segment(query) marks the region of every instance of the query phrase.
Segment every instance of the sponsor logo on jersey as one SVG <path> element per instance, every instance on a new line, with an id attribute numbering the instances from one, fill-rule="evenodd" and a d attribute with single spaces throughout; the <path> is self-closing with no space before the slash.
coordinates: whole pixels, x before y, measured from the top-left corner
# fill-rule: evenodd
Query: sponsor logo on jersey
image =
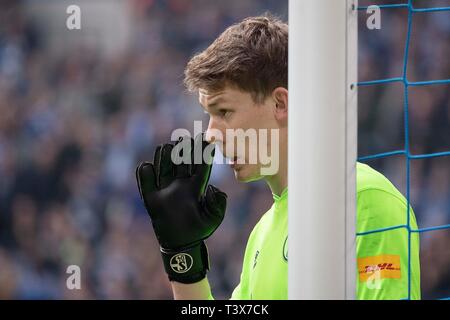
<path id="1" fill-rule="evenodd" d="M 360 258 L 357 259 L 359 278 L 362 283 L 366 281 L 375 274 L 379 275 L 379 279 L 384 279 L 388 278 L 393 279 L 397 279 L 401 278 L 401 272 L 400 255 L 388 255 L 382 254 L 382 255 Z"/>
<path id="2" fill-rule="evenodd" d="M 257 263 L 257 259 L 259 255 L 259 250 L 257 250 L 255 254 L 253 266 L 253 269 L 255 269 Z"/>
<path id="3" fill-rule="evenodd" d="M 287 236 L 284 242 L 283 247 L 283 258 L 286 260 L 284 261 L 288 261 L 288 236 Z"/>

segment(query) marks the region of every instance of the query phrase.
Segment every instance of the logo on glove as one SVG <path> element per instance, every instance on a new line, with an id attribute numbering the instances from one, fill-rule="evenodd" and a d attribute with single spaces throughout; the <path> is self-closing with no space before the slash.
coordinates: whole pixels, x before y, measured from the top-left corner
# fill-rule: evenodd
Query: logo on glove
<path id="1" fill-rule="evenodd" d="M 171 269 L 177 273 L 185 273 L 190 270 L 193 264 L 193 258 L 189 254 L 183 253 L 179 253 L 171 258 L 170 263 Z"/>

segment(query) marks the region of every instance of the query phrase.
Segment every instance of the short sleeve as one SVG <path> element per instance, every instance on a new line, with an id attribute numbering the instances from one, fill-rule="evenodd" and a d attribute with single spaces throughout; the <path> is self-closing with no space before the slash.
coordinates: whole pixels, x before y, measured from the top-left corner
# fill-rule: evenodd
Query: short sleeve
<path id="1" fill-rule="evenodd" d="M 380 189 L 369 189 L 358 193 L 358 200 L 357 229 L 359 233 L 385 228 L 398 227 L 388 230 L 365 234 L 357 236 L 357 299 L 408 299 L 408 286 L 409 274 L 411 278 L 411 299 L 420 299 L 420 275 L 419 252 L 419 233 L 409 233 L 405 226 L 407 222 L 406 201 L 398 195 L 390 193 Z M 410 225 L 412 229 L 418 229 L 412 208 L 410 206 Z M 408 255 L 411 255 L 411 268 L 409 270 Z M 408 251 L 408 237 L 411 236 L 411 245 Z"/>

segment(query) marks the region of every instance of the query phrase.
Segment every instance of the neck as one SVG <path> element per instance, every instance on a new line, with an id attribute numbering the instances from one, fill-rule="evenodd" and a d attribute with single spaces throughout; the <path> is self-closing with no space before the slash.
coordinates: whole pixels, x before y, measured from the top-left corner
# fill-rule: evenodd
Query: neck
<path id="1" fill-rule="evenodd" d="M 288 184 L 287 152 L 282 152 L 280 155 L 280 160 L 278 173 L 274 175 L 268 176 L 265 178 L 266 182 L 271 190 L 272 193 L 276 195 L 281 195 L 288 185 Z"/>

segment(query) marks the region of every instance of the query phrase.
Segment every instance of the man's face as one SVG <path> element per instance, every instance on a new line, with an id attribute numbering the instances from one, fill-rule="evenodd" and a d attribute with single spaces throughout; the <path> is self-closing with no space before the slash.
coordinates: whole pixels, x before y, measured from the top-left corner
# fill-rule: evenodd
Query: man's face
<path id="1" fill-rule="evenodd" d="M 211 92 L 207 90 L 199 89 L 199 101 L 202 106 L 210 117 L 206 137 L 210 142 L 214 141 L 221 150 L 221 151 L 230 161 L 237 180 L 244 182 L 254 181 L 262 178 L 261 169 L 262 165 L 258 147 L 265 147 L 265 153 L 271 152 L 270 143 L 271 129 L 277 129 L 277 124 L 274 118 L 273 109 L 273 103 L 272 99 L 268 98 L 263 102 L 258 104 L 253 100 L 251 94 L 232 87 L 226 86 L 223 90 Z M 267 140 L 260 133 L 260 129 L 267 129 Z M 241 144 L 236 136 L 240 137 Z M 236 135 L 229 135 L 233 133 Z"/>

